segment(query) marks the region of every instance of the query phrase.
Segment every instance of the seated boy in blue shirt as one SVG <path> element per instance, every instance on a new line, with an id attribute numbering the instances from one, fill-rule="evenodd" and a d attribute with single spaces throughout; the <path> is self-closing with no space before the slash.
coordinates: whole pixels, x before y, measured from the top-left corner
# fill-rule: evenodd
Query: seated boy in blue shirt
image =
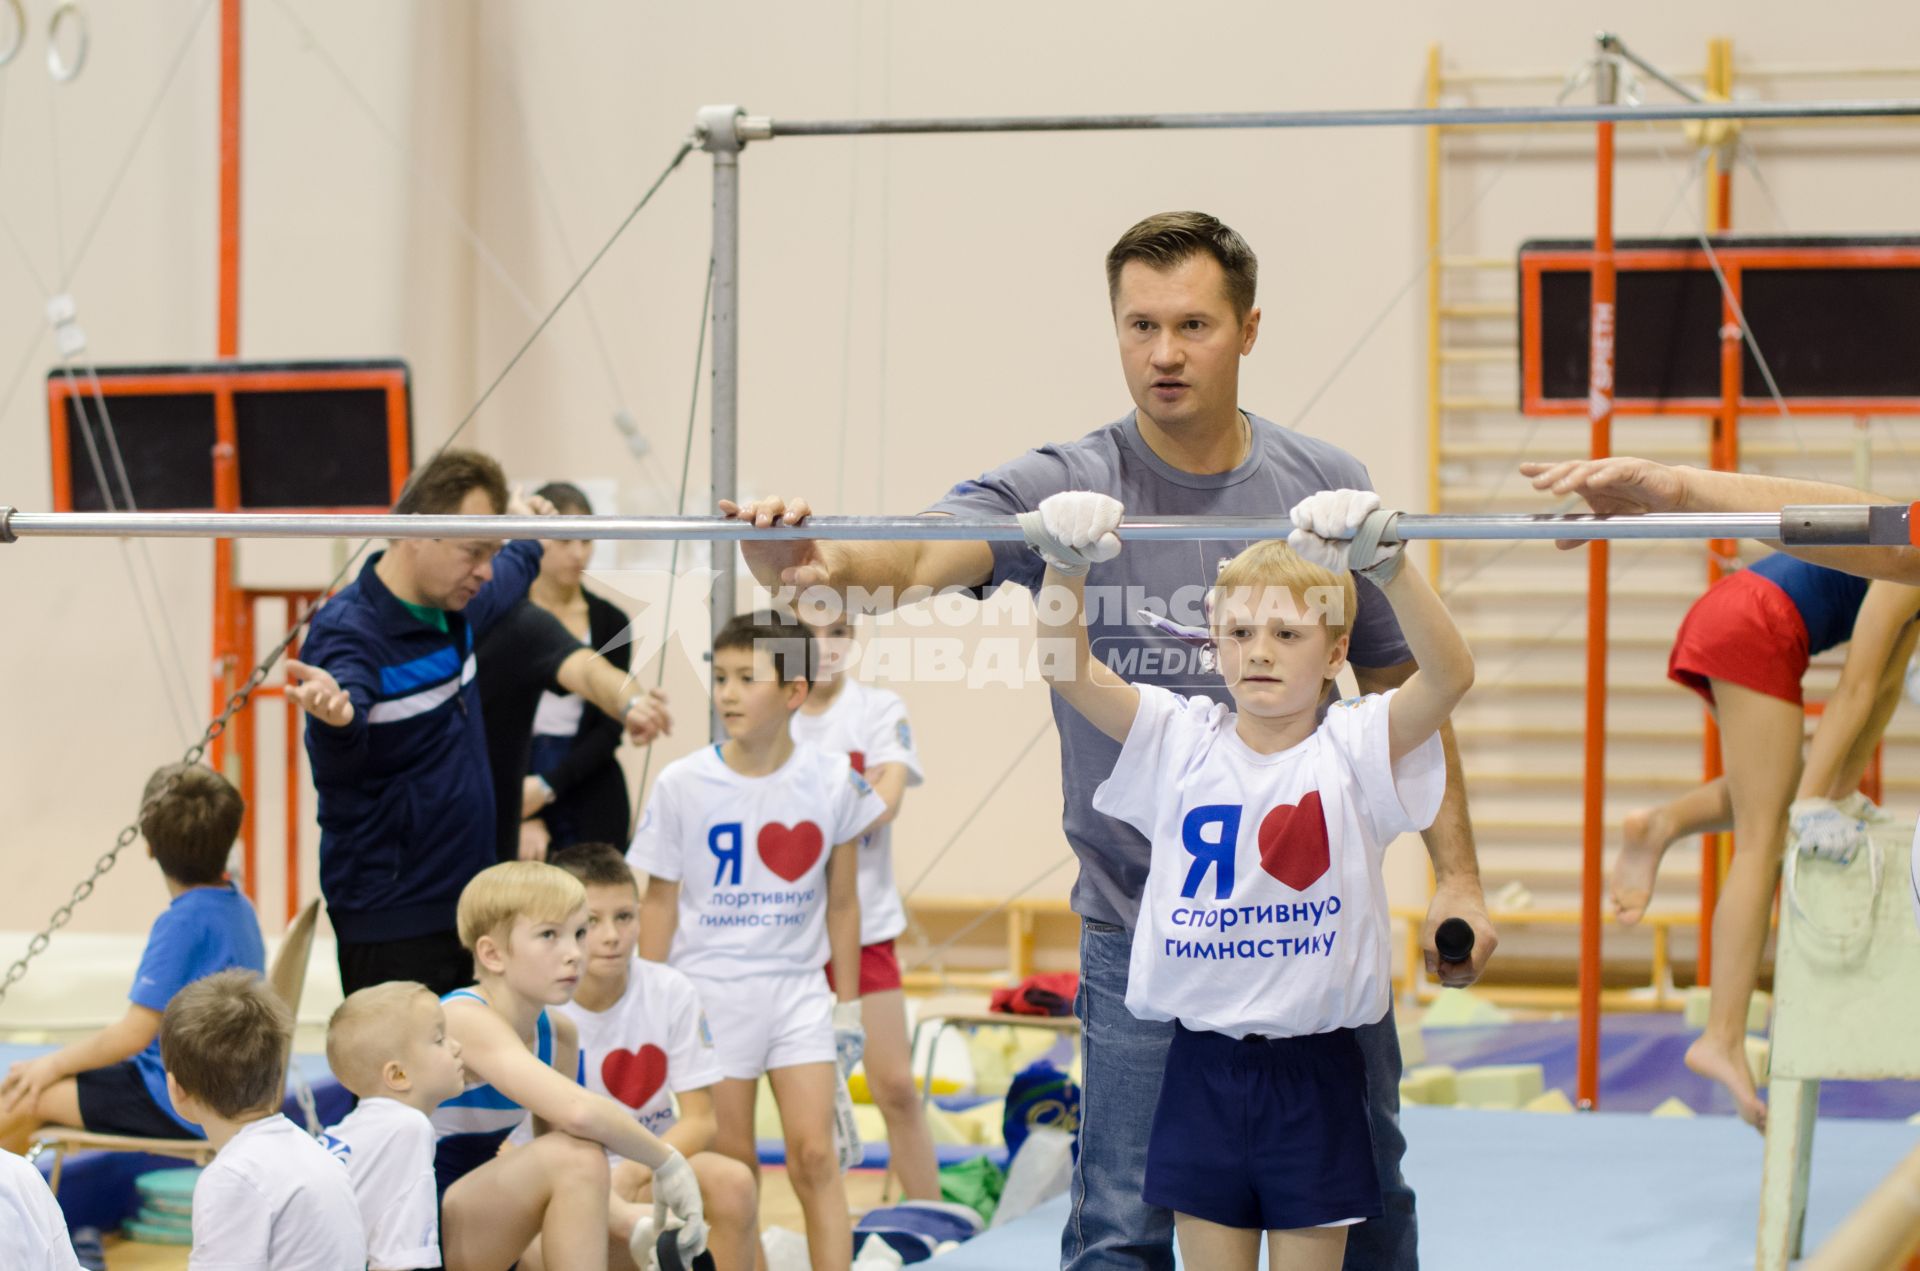
<path id="1" fill-rule="evenodd" d="M 178 1139 L 204 1137 L 198 1127 L 180 1118 L 169 1098 L 158 1042 L 163 1012 L 180 988 L 231 967 L 265 974 L 264 948 L 257 918 L 249 902 L 226 877 L 228 857 L 240 827 L 244 804 L 227 779 L 202 765 L 171 764 L 155 772 L 144 789 L 138 824 L 173 899 L 154 924 L 133 981 L 125 1016 L 98 1032 L 43 1056 L 14 1064 L 0 1083 L 0 1145 L 20 1150 L 31 1131 L 46 1123 L 77 1126 L 100 1133 Z"/>

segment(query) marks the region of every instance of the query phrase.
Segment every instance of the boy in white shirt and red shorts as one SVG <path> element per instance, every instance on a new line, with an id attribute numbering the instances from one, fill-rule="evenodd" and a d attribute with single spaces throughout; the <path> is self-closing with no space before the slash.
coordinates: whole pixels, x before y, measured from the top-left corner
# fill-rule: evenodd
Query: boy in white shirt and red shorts
<path id="1" fill-rule="evenodd" d="M 845 756 L 794 742 L 788 724 L 808 693 L 813 643 L 805 627 L 767 615 L 740 615 L 714 637 L 711 692 L 729 739 L 665 766 L 654 785 L 626 860 L 648 879 L 641 907 L 640 956 L 672 964 L 692 981 L 706 1009 L 723 1078 L 713 1089 L 717 1126 L 714 1148 L 759 1172 L 754 1125 L 758 1078 L 766 1074 L 780 1109 L 790 1180 L 802 1207 L 812 1265 L 842 1271 L 852 1260 L 852 1232 L 835 1139 L 836 1101 L 844 1092 L 836 1055 L 861 1045 L 858 990 L 860 935 L 857 865 L 860 838 L 885 814 L 886 806 Z M 829 990 L 822 968 L 830 958 L 837 983 Z"/>
<path id="2" fill-rule="evenodd" d="M 906 912 L 894 878 L 890 833 L 907 789 L 922 783 L 923 775 L 904 701 L 888 688 L 855 680 L 849 672 L 855 643 L 851 619 L 843 614 L 823 623 L 808 622 L 818 648 L 816 672 L 811 692 L 790 723 L 796 741 L 844 754 L 886 804 L 885 816 L 861 839 L 858 861 L 861 931 L 859 993 L 864 1034 L 864 1066 L 869 1091 L 887 1126 L 890 1165 L 907 1199 L 941 1199 L 934 1143 L 911 1071 L 911 1055 L 901 969 L 894 942 L 907 928 Z"/>
<path id="3" fill-rule="evenodd" d="M 1020 520 L 1049 567 L 1044 585 L 1073 603 L 1039 603 L 1043 669 L 1056 692 L 1123 747 L 1113 772 L 1094 797 L 1095 808 L 1135 826 L 1151 840 L 1151 865 L 1132 946 L 1126 1006 L 1139 1018 L 1177 1021 L 1149 1141 L 1143 1200 L 1172 1210 L 1186 1266 L 1254 1271 L 1264 1233 L 1275 1271 L 1330 1271 L 1341 1266 L 1348 1227 L 1383 1212 L 1367 1117 L 1365 1068 L 1352 1030 L 1383 1018 L 1390 1003 L 1390 927 L 1382 870 L 1385 847 L 1400 833 L 1420 830 L 1437 815 L 1446 780 L 1438 729 L 1472 682 L 1472 657 L 1440 599 L 1407 563 L 1399 545 L 1379 546 L 1385 515 L 1370 491 L 1317 493 L 1293 508 L 1290 543 L 1258 542 L 1223 567 L 1210 597 L 1208 637 L 1236 708 L 1122 680 L 1093 655 L 1083 620 L 1086 565 L 1118 554 L 1119 503 L 1086 491 L 1054 495 Z M 1364 572 L 1388 600 L 1421 669 L 1396 690 L 1322 707 L 1343 661 L 1358 602 L 1349 567 Z"/>

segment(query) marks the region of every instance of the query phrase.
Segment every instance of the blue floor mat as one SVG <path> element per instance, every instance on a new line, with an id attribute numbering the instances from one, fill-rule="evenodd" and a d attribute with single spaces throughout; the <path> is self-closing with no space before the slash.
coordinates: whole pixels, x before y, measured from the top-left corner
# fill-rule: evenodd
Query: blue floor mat
<path id="1" fill-rule="evenodd" d="M 1626 1114 L 1552 1115 L 1409 1107 L 1403 1118 L 1410 1146 L 1405 1170 L 1418 1195 L 1421 1267 L 1428 1271 L 1743 1271 L 1753 1266 L 1762 1152 L 1762 1138 L 1735 1118 L 1658 1119 Z M 1886 1173 L 1913 1148 L 1920 1131 L 1902 1124 L 1847 1119 L 1819 1125 L 1815 1137 L 1805 1237 L 1812 1250 Z M 1045 1270 L 1056 1266 L 1069 1201 L 1062 1196 L 1004 1228 L 987 1232 L 939 1261 L 945 1271 Z"/>

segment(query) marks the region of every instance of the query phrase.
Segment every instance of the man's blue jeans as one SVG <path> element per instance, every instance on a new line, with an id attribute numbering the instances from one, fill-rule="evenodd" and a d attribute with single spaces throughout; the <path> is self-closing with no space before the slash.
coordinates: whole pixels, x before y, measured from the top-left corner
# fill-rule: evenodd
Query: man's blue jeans
<path id="1" fill-rule="evenodd" d="M 1125 1007 L 1132 933 L 1113 925 L 1083 919 L 1080 947 L 1081 979 L 1075 1010 L 1083 1028 L 1081 1114 L 1078 1154 L 1072 1178 L 1070 1214 L 1062 1242 L 1062 1271 L 1169 1271 L 1173 1266 L 1173 1214 L 1141 1201 L 1146 1148 L 1173 1024 L 1136 1020 Z M 1415 1199 L 1400 1170 L 1406 1144 L 1398 1123 L 1401 1058 L 1391 1010 L 1381 1022 L 1357 1030 L 1366 1066 L 1373 1145 L 1385 1203 L 1385 1216 L 1350 1228 L 1345 1260 L 1347 1271 L 1417 1271 Z"/>

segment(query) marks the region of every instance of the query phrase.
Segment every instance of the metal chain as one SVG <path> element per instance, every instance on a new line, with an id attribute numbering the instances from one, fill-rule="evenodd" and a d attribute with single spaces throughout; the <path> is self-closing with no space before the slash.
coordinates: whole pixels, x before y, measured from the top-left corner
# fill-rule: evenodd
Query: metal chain
<path id="1" fill-rule="evenodd" d="M 90 897 L 100 879 L 115 867 L 122 852 L 141 836 L 140 822 L 147 812 L 171 792 L 179 777 L 170 777 L 142 806 L 134 821 L 121 830 L 111 849 L 97 859 L 89 875 L 76 886 L 68 900 L 54 911 L 45 926 L 32 937 L 24 954 L 12 963 L 0 981 L 0 1004 L 4 1004 L 9 989 L 26 975 L 30 964 L 49 947 L 53 934 L 68 924 L 75 908 Z M 275 665 L 305 627 L 310 613 L 303 615 L 253 671 L 244 684 L 230 696 L 222 711 L 210 722 L 198 741 L 187 749 L 182 758 L 183 765 L 200 764 L 209 745 L 224 733 L 229 722 L 250 700 Z"/>

